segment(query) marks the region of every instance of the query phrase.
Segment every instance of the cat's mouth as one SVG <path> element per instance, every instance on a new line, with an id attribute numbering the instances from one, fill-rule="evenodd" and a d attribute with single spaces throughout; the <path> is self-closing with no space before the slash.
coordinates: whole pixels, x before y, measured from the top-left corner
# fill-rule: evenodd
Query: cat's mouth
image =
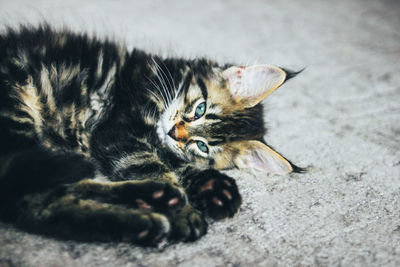
<path id="1" fill-rule="evenodd" d="M 173 122 L 166 120 L 165 121 L 163 116 L 157 123 L 157 126 L 156 131 L 159 138 L 162 144 L 166 146 L 168 149 L 181 158 L 187 160 L 187 157 L 179 146 L 177 140 L 175 128 L 175 124 Z"/>

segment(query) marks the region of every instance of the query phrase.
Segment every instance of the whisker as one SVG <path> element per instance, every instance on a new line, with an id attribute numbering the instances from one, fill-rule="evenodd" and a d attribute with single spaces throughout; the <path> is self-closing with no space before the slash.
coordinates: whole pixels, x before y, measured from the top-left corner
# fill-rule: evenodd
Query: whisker
<path id="1" fill-rule="evenodd" d="M 165 106 L 168 106 L 168 99 L 165 95 L 163 91 L 163 84 L 158 74 L 157 68 L 157 64 L 152 56 L 153 65 L 151 68 L 154 74 L 157 78 L 160 83 L 161 87 L 157 85 L 156 81 L 148 77 L 146 77 L 152 84 L 157 90 L 160 94 L 163 100 Z M 151 66 L 150 62 L 149 65 Z"/>
<path id="2" fill-rule="evenodd" d="M 156 76 L 160 85 L 161 86 L 155 85 L 155 83 L 153 80 L 153 85 L 156 86 L 157 86 L 157 88 L 160 93 L 165 101 L 165 103 L 168 107 L 168 99 L 169 101 L 167 94 L 166 96 L 165 91 L 163 83 L 161 79 L 158 74 L 158 73 L 157 69 L 155 72 L 155 76 Z"/>
<path id="3" fill-rule="evenodd" d="M 160 96 L 162 99 L 162 101 L 158 98 L 160 102 L 164 103 L 165 106 L 168 106 L 168 103 L 163 94 L 161 89 L 160 88 L 153 80 L 146 76 L 146 77 L 148 80 L 153 86 L 160 94 Z M 153 91 L 149 90 L 151 93 L 156 94 Z"/>
<path id="4" fill-rule="evenodd" d="M 151 89 L 146 88 L 147 91 L 153 95 L 156 99 L 157 100 L 160 102 L 164 102 L 162 101 L 161 100 L 157 94 L 150 90 Z"/>
<path id="5" fill-rule="evenodd" d="M 168 107 L 170 103 L 168 102 L 172 101 L 172 98 L 169 92 L 168 87 L 163 76 L 163 72 L 161 68 L 157 62 L 156 62 L 154 58 L 152 58 L 153 62 L 155 65 L 157 69 L 156 73 L 155 73 L 162 87 L 161 87 L 164 91 L 167 100 L 168 100 L 167 105 Z"/>
<path id="6" fill-rule="evenodd" d="M 164 69 L 158 64 L 159 68 L 159 69 L 161 72 L 161 73 L 165 79 L 168 83 L 169 87 L 167 91 L 170 97 L 170 98 L 172 102 L 173 97 L 172 96 L 172 92 L 170 91 L 174 90 L 174 88 L 172 84 L 173 83 L 171 83 L 172 76 L 171 75 L 169 76 L 165 73 Z M 169 72 L 168 69 L 163 61 L 161 61 L 161 62 L 168 72 Z M 171 77 L 171 78 L 171 79 L 169 78 L 170 77 Z"/>
<path id="7" fill-rule="evenodd" d="M 172 84 L 173 88 L 172 88 L 174 93 L 174 97 L 175 97 L 176 91 L 176 85 L 173 77 L 171 73 L 168 68 L 164 62 L 162 62 L 163 65 L 167 71 L 169 75 L 170 79 L 172 82 Z"/>

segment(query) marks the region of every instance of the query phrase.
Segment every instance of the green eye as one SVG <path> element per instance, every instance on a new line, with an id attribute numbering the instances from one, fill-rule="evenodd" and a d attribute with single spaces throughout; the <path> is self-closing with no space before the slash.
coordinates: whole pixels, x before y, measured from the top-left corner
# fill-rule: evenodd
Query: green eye
<path id="1" fill-rule="evenodd" d="M 208 149 L 207 145 L 203 142 L 202 141 L 198 141 L 196 142 L 198 147 L 200 150 L 201 151 L 205 153 L 208 153 Z"/>
<path id="2" fill-rule="evenodd" d="M 200 103 L 196 108 L 195 113 L 195 119 L 198 119 L 204 115 L 206 110 L 206 102 L 204 102 Z"/>

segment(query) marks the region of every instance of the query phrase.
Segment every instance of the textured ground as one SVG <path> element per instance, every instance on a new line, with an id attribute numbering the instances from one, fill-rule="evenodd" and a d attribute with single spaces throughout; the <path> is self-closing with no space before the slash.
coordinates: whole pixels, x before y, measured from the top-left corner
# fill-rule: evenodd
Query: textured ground
<path id="1" fill-rule="evenodd" d="M 353 0 L 323 1 L 307 0 L 267 1 L 179 0 L 113 1 L 106 0 L 40 1 L 0 0 L 0 25 L 47 20 L 54 24 L 114 37 L 127 43 L 128 47 L 136 46 L 165 54 L 191 57 L 203 55 L 222 61 L 237 62 L 241 64 L 271 63 L 295 69 L 308 67 L 300 76 L 286 84 L 266 101 L 269 129 L 268 142 L 300 166 L 313 166 L 307 174 L 278 177 L 257 173 L 230 172 L 236 178 L 245 199 L 238 217 L 210 225 L 209 234 L 196 243 L 172 245 L 162 251 L 138 248 L 127 244 L 94 244 L 58 241 L 22 232 L 0 223 L 0 266 L 192 266 L 258 266 L 293 265 L 400 266 L 400 2 L 395 0 Z"/>

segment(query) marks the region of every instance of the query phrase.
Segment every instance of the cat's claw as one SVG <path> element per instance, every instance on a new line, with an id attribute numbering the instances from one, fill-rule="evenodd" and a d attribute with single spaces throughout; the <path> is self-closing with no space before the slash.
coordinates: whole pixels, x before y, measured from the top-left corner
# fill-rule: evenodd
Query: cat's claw
<path id="1" fill-rule="evenodd" d="M 235 182 L 231 177 L 214 170 L 208 170 L 196 175 L 196 177 L 192 178 L 193 184 L 189 187 L 188 192 L 191 202 L 198 208 L 214 219 L 222 219 L 228 217 L 232 217 L 239 209 L 242 200 Z"/>

